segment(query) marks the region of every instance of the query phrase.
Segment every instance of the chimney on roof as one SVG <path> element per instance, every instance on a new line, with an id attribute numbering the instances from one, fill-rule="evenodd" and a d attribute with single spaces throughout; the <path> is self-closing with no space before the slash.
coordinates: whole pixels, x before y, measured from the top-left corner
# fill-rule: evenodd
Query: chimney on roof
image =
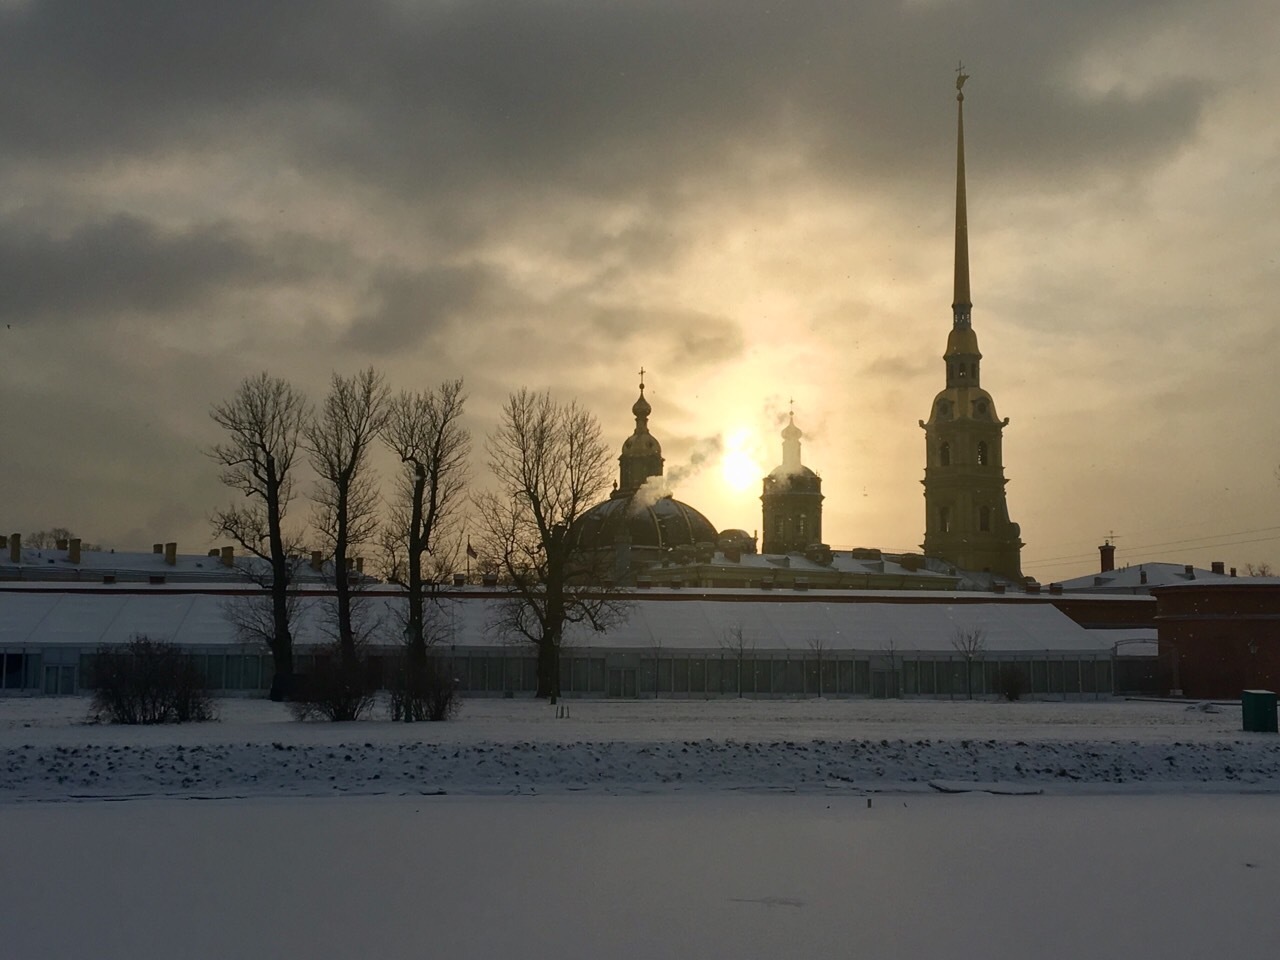
<path id="1" fill-rule="evenodd" d="M 1233 578 L 1237 577 L 1237 567 L 1231 567 L 1229 576 Z"/>
<path id="2" fill-rule="evenodd" d="M 1098 547 L 1100 554 L 1100 572 L 1105 573 L 1113 571 L 1115 567 L 1114 561 L 1115 551 L 1115 546 L 1108 540 Z"/>
<path id="3" fill-rule="evenodd" d="M 211 558 L 218 558 L 220 555 L 220 550 L 217 548 L 212 548 L 208 551 L 207 556 Z"/>
<path id="4" fill-rule="evenodd" d="M 55 541 L 55 549 L 64 551 L 69 549 L 69 538 L 57 538 Z"/>
<path id="5" fill-rule="evenodd" d="M 466 580 L 465 574 L 459 573 L 453 573 L 453 585 L 456 587 L 461 587 L 465 586 Z"/>
<path id="6" fill-rule="evenodd" d="M 164 561 L 166 565 L 172 566 L 176 565 L 177 553 L 177 542 L 168 542 L 164 544 Z"/>
<path id="7" fill-rule="evenodd" d="M 1221 561 L 1213 561 L 1211 564 L 1211 572 L 1218 575 L 1225 575 L 1225 562 Z"/>
<path id="8" fill-rule="evenodd" d="M 997 582 L 993 584 L 993 593 L 998 594 L 1004 594 L 1006 591 L 1006 585 L 1001 582 Z"/>
<path id="9" fill-rule="evenodd" d="M 221 548 L 219 555 L 221 565 L 229 568 L 234 566 L 234 546 L 228 545 Z"/>
<path id="10" fill-rule="evenodd" d="M 9 537 L 8 542 L 9 546 L 10 562 L 17 564 L 21 562 L 21 535 L 18 533 L 12 533 Z"/>
<path id="11" fill-rule="evenodd" d="M 358 574 L 363 574 L 364 568 L 364 564 L 363 557 L 355 557 L 355 569 Z"/>
<path id="12" fill-rule="evenodd" d="M 81 538 L 72 538 L 67 541 L 68 561 L 73 564 L 79 564 L 81 561 Z"/>
<path id="13" fill-rule="evenodd" d="M 1193 565 L 1188 564 L 1184 566 L 1184 576 L 1189 580 L 1195 580 L 1195 570 Z"/>
<path id="14" fill-rule="evenodd" d="M 159 555 L 164 553 L 164 543 L 153 543 L 153 554 Z"/>
<path id="15" fill-rule="evenodd" d="M 313 550 L 310 554 L 310 566 L 313 571 L 320 572 L 323 568 L 323 559 L 322 552 L 318 550 Z"/>
<path id="16" fill-rule="evenodd" d="M 1140 585 L 1146 585 L 1148 582 L 1147 572 L 1144 570 L 1140 570 Z"/>
<path id="17" fill-rule="evenodd" d="M 1050 595 L 1063 595 L 1063 585 L 1059 582 L 1051 582 L 1049 585 L 1049 591 Z"/>

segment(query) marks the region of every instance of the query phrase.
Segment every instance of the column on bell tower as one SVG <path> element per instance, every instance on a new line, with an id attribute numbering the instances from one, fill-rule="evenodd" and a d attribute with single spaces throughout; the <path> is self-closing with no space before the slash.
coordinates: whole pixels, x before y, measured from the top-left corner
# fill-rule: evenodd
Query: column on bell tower
<path id="1" fill-rule="evenodd" d="M 768 554 L 782 554 L 805 551 L 808 547 L 822 542 L 822 507 L 821 478 L 802 463 L 800 444 L 802 433 L 790 415 L 788 424 L 782 431 L 783 462 L 763 479 L 762 503 L 763 537 L 762 552 Z"/>
<path id="2" fill-rule="evenodd" d="M 926 434 L 926 470 L 923 482 L 926 512 L 923 552 L 963 570 L 996 574 L 1020 580 L 1020 527 L 1008 517 L 1002 454 L 1002 432 L 1009 421 L 998 419 L 993 398 L 980 385 L 981 354 L 971 319 L 963 125 L 963 84 L 968 78 L 960 68 L 956 82 L 958 110 L 955 263 L 952 325 L 944 355 L 945 387 L 934 399 L 928 421 L 919 421 Z"/>

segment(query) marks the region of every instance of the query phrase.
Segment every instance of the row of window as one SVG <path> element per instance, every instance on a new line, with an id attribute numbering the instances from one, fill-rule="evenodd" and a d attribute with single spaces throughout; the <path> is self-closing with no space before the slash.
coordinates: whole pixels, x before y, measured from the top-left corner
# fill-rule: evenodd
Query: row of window
<path id="1" fill-rule="evenodd" d="M 1069 696 L 1107 694 L 1112 691 L 1112 665 L 1109 660 L 1044 658 L 976 661 L 968 664 L 954 658 L 740 657 L 731 654 L 711 657 L 628 655 L 611 661 L 603 656 L 565 656 L 560 661 L 562 693 L 608 696 L 706 695 L 893 696 L 897 694 L 932 696 L 985 696 L 1004 692 L 1008 670 L 1020 673 L 1023 688 L 1028 694 Z M 503 653 L 453 656 L 446 661 L 461 690 L 470 693 L 533 693 L 537 688 L 536 658 Z M 270 686 L 272 666 L 269 654 L 192 654 L 214 691 L 266 691 Z M 74 683 L 49 686 L 49 676 L 41 682 L 39 653 L 7 653 L 0 656 L 0 689 L 44 689 L 50 693 L 71 693 Z M 93 653 L 79 657 L 79 686 L 90 675 Z M 298 656 L 296 667 L 304 673 L 314 664 L 310 655 Z M 48 668 L 70 671 L 70 666 Z"/>
<path id="2" fill-rule="evenodd" d="M 635 657 L 612 666 L 605 657 L 565 657 L 561 659 L 561 692 L 601 696 L 650 696 L 673 694 L 716 696 L 750 695 L 867 696 L 919 695 L 960 697 L 997 695 L 1008 688 L 1006 673 L 1014 670 L 1021 678 L 1021 689 L 1029 694 L 1067 697 L 1112 693 L 1112 666 L 1110 660 L 1034 658 L 1025 660 L 976 661 L 969 664 L 955 659 L 816 658 L 660 657 Z M 452 658 L 453 673 L 465 693 L 533 693 L 536 689 L 536 660 L 528 657 L 480 655 Z"/>

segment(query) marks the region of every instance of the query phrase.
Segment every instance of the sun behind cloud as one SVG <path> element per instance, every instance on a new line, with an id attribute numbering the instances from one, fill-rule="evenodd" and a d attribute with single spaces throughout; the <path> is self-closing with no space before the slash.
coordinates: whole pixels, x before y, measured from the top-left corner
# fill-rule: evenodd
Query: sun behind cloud
<path id="1" fill-rule="evenodd" d="M 759 443 L 749 428 L 742 427 L 727 433 L 721 463 L 721 474 L 726 485 L 736 492 L 744 492 L 759 484 L 764 472 L 758 459 Z"/>

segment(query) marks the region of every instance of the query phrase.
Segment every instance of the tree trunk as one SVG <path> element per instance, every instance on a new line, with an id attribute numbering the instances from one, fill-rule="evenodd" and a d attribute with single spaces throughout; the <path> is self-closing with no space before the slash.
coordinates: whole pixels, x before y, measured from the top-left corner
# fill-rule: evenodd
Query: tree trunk
<path id="1" fill-rule="evenodd" d="M 559 647 L 557 643 L 545 639 L 537 645 L 537 689 L 536 696 L 541 699 L 557 698 L 560 693 L 559 660 Z"/>
<path id="2" fill-rule="evenodd" d="M 422 557 L 425 550 L 422 533 L 422 509 L 426 476 L 419 465 L 415 473 L 411 502 L 411 515 L 407 541 L 407 576 L 408 610 L 407 625 L 409 650 L 412 660 L 419 657 L 421 662 L 425 662 L 426 652 L 423 607 Z"/>
<path id="3" fill-rule="evenodd" d="M 274 635 L 270 647 L 273 658 L 273 677 L 269 697 L 277 702 L 291 698 L 294 686 L 294 670 L 292 640 L 288 604 L 288 595 L 290 575 L 289 560 L 286 555 L 281 526 L 280 490 L 283 480 L 275 474 L 274 458 L 267 454 L 268 480 L 266 487 L 266 499 L 270 561 L 272 571 L 271 584 Z"/>

